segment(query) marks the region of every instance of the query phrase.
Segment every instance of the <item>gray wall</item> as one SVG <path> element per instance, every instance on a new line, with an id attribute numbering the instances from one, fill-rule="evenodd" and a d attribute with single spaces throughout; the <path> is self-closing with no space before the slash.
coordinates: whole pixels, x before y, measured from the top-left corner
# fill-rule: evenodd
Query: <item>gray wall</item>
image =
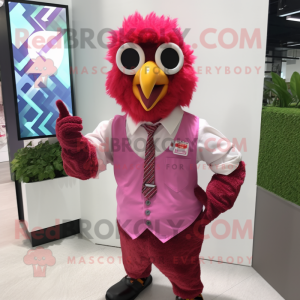
<path id="1" fill-rule="evenodd" d="M 300 257 L 300 207 L 258 186 L 257 191 L 257 195 L 255 219 L 254 244 L 253 251 L 253 268 L 276 290 L 287 300 L 293 300 L 300 299 Z"/>

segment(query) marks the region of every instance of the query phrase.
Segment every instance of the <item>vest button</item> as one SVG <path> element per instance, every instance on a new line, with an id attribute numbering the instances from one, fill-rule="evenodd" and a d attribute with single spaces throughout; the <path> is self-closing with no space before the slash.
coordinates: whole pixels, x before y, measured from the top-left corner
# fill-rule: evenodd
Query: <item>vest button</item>
<path id="1" fill-rule="evenodd" d="M 146 223 L 147 226 L 150 226 L 151 225 L 151 221 L 147 220 Z"/>
<path id="2" fill-rule="evenodd" d="M 145 202 L 148 207 L 151 203 L 151 202 L 152 201 L 148 200 Z"/>
<path id="3" fill-rule="evenodd" d="M 150 210 L 146 210 L 145 213 L 148 217 L 150 214 Z"/>

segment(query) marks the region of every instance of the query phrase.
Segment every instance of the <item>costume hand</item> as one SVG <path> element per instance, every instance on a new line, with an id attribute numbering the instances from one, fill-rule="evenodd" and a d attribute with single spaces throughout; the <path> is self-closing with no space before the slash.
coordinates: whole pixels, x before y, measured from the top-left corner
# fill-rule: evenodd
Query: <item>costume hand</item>
<path id="1" fill-rule="evenodd" d="M 91 144 L 87 138 L 82 135 L 80 131 L 83 129 L 81 117 L 71 116 L 64 103 L 59 99 L 56 103 L 59 112 L 59 116 L 56 123 L 56 132 L 57 138 L 62 148 L 62 152 L 61 154 L 63 161 L 63 165 L 66 173 L 70 176 L 78 178 L 82 180 L 86 180 L 90 178 L 94 178 L 97 174 L 98 168 L 98 161 L 95 147 Z"/>
<path id="2" fill-rule="evenodd" d="M 205 191 L 198 185 L 197 186 L 194 190 L 195 195 L 200 202 L 206 207 L 207 205 L 207 196 Z"/>
<path id="3" fill-rule="evenodd" d="M 205 209 L 202 216 L 201 221 L 201 225 L 205 226 L 206 225 L 210 222 L 207 218 L 207 195 L 205 191 L 198 185 L 197 186 L 194 190 L 194 193 L 197 198 L 205 207 Z"/>
<path id="4" fill-rule="evenodd" d="M 245 168 L 245 164 L 242 160 L 238 166 L 233 172 L 228 175 L 214 174 L 206 189 L 206 193 L 199 185 L 195 188 L 194 192 L 197 199 L 205 205 L 205 210 L 202 219 L 207 224 L 214 220 L 216 218 L 222 213 L 232 208 L 239 194 L 240 190 L 245 178 L 246 173 Z"/>
<path id="5" fill-rule="evenodd" d="M 59 111 L 59 116 L 56 122 L 56 132 L 57 138 L 59 142 L 63 148 L 70 149 L 76 147 L 78 138 L 79 139 L 81 139 L 82 135 L 80 131 L 83 129 L 82 123 L 82 119 L 79 117 L 70 115 L 68 110 L 62 100 L 57 100 L 56 105 Z"/>

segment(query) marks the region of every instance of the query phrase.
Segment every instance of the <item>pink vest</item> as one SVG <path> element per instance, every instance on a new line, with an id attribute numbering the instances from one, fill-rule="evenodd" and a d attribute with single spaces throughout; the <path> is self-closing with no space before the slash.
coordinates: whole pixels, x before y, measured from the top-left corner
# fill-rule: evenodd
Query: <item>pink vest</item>
<path id="1" fill-rule="evenodd" d="M 185 229 L 195 220 L 202 210 L 202 205 L 197 199 L 194 194 L 194 189 L 197 185 L 197 167 L 196 163 L 197 145 L 197 141 L 199 126 L 199 119 L 195 116 L 188 113 L 184 112 L 180 126 L 174 140 L 189 142 L 189 151 L 187 156 L 180 156 L 175 154 L 167 148 L 170 143 L 166 142 L 167 149 L 155 158 L 155 181 L 157 188 L 157 193 L 150 201 L 146 201 L 142 193 L 144 159 L 140 158 L 132 149 L 128 141 L 126 131 L 126 116 L 115 116 L 112 125 L 112 129 L 114 165 L 114 173 L 118 185 L 116 194 L 117 198 L 117 219 L 119 223 L 132 239 L 136 238 L 147 229 L 151 231 L 154 235 L 164 243 Z"/>

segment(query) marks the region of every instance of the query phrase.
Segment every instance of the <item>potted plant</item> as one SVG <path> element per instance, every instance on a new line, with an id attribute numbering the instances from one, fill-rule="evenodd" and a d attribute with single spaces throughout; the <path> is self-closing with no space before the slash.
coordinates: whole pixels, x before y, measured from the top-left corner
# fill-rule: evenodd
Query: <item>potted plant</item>
<path id="1" fill-rule="evenodd" d="M 15 179 L 21 182 L 25 224 L 33 245 L 36 246 L 51 240 L 58 239 L 67 235 L 63 234 L 64 226 L 69 226 L 69 232 L 78 234 L 80 214 L 80 201 L 79 180 L 68 176 L 64 170 L 61 155 L 61 148 L 58 142 L 51 144 L 47 141 L 43 143 L 41 141 L 36 147 L 30 147 L 31 142 L 24 148 L 18 150 L 13 161 L 11 163 L 11 168 L 15 175 Z M 74 232 L 73 227 L 77 228 Z"/>

